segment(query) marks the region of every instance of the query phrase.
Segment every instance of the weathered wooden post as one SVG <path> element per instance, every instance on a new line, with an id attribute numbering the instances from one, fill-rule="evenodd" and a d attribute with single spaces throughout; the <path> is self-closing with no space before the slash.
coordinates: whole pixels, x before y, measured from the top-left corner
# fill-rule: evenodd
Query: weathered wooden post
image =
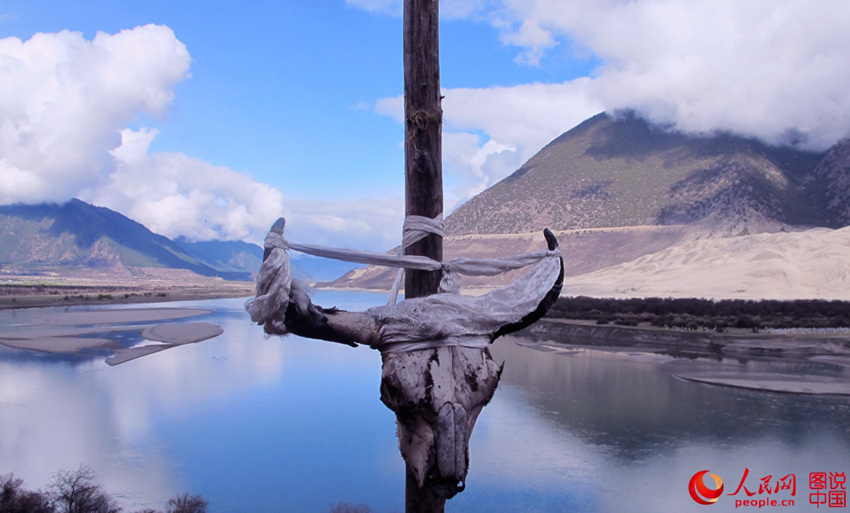
<path id="1" fill-rule="evenodd" d="M 442 167 L 442 117 L 439 54 L 439 0 L 405 0 L 403 14 L 404 111 L 405 121 L 405 194 L 406 216 L 423 216 L 431 219 L 441 217 L 443 212 Z M 420 484 L 406 456 L 406 490 L 405 503 L 406 513 L 443 512 L 448 493 L 430 482 Z M 407 271 L 405 275 L 405 298 L 421 297 L 436 293 L 439 287 L 440 271 Z M 422 255 L 441 262 L 443 256 L 442 235 L 433 233 L 404 248 L 405 255 Z M 437 357 L 437 349 L 426 349 L 406 355 L 424 361 Z M 383 356 L 386 382 L 386 367 L 392 367 L 398 355 L 388 354 Z M 385 399 L 385 404 L 402 416 L 399 405 Z M 397 422 L 403 427 L 404 419 L 400 417 Z M 386 396 L 382 389 L 382 397 Z"/>
<path id="2" fill-rule="evenodd" d="M 548 250 L 500 259 L 443 262 L 442 239 L 443 200 L 441 150 L 442 117 L 439 63 L 438 0 L 404 0 L 405 197 L 406 205 L 404 256 L 397 257 L 288 243 L 283 237 L 285 223 L 282 218 L 272 228 L 266 240 L 266 252 L 258 280 L 256 297 L 245 304 L 253 319 L 270 334 L 293 334 L 353 345 L 366 344 L 382 352 L 381 401 L 396 413 L 399 446 L 406 468 L 405 513 L 444 513 L 445 501 L 464 489 L 469 462 L 469 440 L 478 415 L 495 393 L 501 373 L 487 346 L 500 336 L 519 330 L 542 317 L 559 296 L 563 279 L 563 264 L 555 235 L 544 230 Z M 406 268 L 405 302 L 355 313 L 313 306 L 304 289 L 290 277 L 286 249 L 345 260 Z M 508 287 L 474 298 L 448 293 L 457 274 L 490 275 L 534 264 L 526 279 L 518 279 Z M 409 231 L 420 232 L 410 238 Z"/>
<path id="3" fill-rule="evenodd" d="M 432 219 L 442 216 L 443 207 L 441 137 L 442 133 L 442 118 L 439 59 L 439 33 L 438 0 L 404 0 L 403 29 L 405 143 L 405 196 L 407 216 L 422 216 Z M 426 296 L 437 293 L 440 281 L 440 271 L 407 271 L 405 281 L 405 298 Z M 405 248 L 405 254 L 425 256 L 442 262 L 442 235 L 432 234 Z"/>

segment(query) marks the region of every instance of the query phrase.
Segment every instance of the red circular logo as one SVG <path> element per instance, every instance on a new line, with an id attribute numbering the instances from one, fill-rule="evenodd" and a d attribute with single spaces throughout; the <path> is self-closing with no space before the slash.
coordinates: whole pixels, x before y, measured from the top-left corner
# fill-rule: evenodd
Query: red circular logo
<path id="1" fill-rule="evenodd" d="M 689 492 L 694 501 L 703 505 L 710 505 L 715 503 L 723 493 L 724 486 L 721 478 L 715 474 L 711 474 L 707 469 L 696 473 L 690 480 L 689 485 Z M 714 482 L 715 488 L 711 489 L 706 486 L 703 480 L 705 473 L 713 478 Z"/>

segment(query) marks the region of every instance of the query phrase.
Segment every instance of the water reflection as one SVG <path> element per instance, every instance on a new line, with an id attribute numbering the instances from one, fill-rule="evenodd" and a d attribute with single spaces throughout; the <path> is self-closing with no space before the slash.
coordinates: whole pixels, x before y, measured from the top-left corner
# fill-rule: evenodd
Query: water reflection
<path id="1" fill-rule="evenodd" d="M 44 487 L 52 472 L 85 463 L 93 467 L 108 491 L 118 494 L 129 512 L 147 505 L 158 507 L 170 496 L 188 489 L 210 499 L 210 512 L 323 512 L 336 502 L 366 503 L 377 512 L 403 511 L 404 467 L 396 445 L 394 415 L 379 402 L 380 357 L 375 351 L 299 339 L 266 338 L 247 318 L 240 299 L 177 304 L 216 311 L 208 320 L 225 329 L 217 339 L 177 348 L 111 368 L 98 359 L 67 361 L 19 351 L 0 350 L 0 474 L 13 471 L 32 488 Z M 808 511 L 806 477 L 810 471 L 850 471 L 850 402 L 847 398 L 801 396 L 725 388 L 679 380 L 672 375 L 722 365 L 746 370 L 840 374 L 843 369 L 827 363 L 736 361 L 711 362 L 652 354 L 598 351 L 544 352 L 515 344 L 519 339 L 500 339 L 492 348 L 495 359 L 506 362 L 499 390 L 480 416 L 471 441 L 471 465 L 466 490 L 446 504 L 449 512 L 661 512 L 706 511 L 687 496 L 687 482 L 697 470 L 712 469 L 734 489 L 747 467 L 753 484 L 766 474 L 798 473 L 798 511 Z M 317 304 L 360 310 L 384 300 L 381 296 L 330 294 L 316 298 Z M 711 511 L 733 511 L 732 498 L 723 497 Z M 3 320 L 20 320 L 31 313 L 19 313 Z"/>
<path id="2" fill-rule="evenodd" d="M 710 468 L 737 486 L 746 467 L 752 471 L 748 487 L 757 491 L 759 478 L 767 474 L 784 475 L 797 472 L 802 492 L 795 510 L 808 510 L 806 480 L 809 472 L 828 468 L 837 471 L 850 470 L 850 428 L 847 424 L 850 402 L 846 397 L 779 394 L 712 386 L 675 379 L 673 374 L 718 365 L 704 361 L 676 359 L 664 355 L 587 350 L 559 353 L 537 351 L 506 341 L 495 345 L 493 357 L 507 361 L 498 395 L 519 394 L 518 401 L 529 406 L 533 416 L 561 432 L 560 441 L 578 438 L 586 453 L 565 452 L 561 466 L 544 459 L 554 475 L 574 472 L 574 460 L 584 468 L 596 470 L 593 481 L 601 497 L 598 506 L 588 504 L 587 511 L 698 511 L 700 507 L 687 497 L 687 480 L 697 471 Z M 740 365 L 745 369 L 841 373 L 835 366 L 808 362 L 734 362 L 720 362 L 721 365 Z M 732 496 L 712 506 L 713 511 L 733 511 Z M 529 464 L 518 460 L 519 468 Z"/>
<path id="3" fill-rule="evenodd" d="M 44 487 L 52 472 L 85 463 L 93 467 L 108 491 L 117 493 L 129 511 L 144 506 L 160 507 L 169 496 L 187 490 L 204 495 L 212 504 L 211 511 L 320 511 L 339 501 L 364 502 L 388 509 L 395 496 L 375 497 L 375 484 L 396 481 L 395 489 L 403 488 L 403 469 L 394 438 L 394 416 L 379 402 L 380 358 L 376 351 L 291 339 L 266 338 L 260 329 L 251 324 L 239 299 L 173 305 L 177 307 L 211 307 L 217 313 L 209 320 L 223 327 L 225 335 L 202 343 L 177 348 L 111 368 L 99 358 L 65 360 L 9 349 L 0 352 L 0 474 L 13 471 L 32 488 Z"/>
<path id="4" fill-rule="evenodd" d="M 674 450 L 677 441 L 741 442 L 759 438 L 769 434 L 793 442 L 809 432 L 834 431 L 836 436 L 850 443 L 850 430 L 845 421 L 850 413 L 850 401 L 841 397 L 767 393 L 697 384 L 677 379 L 672 375 L 710 367 L 718 368 L 717 364 L 650 354 L 614 352 L 586 349 L 576 353 L 556 354 L 529 350 L 516 344 L 499 343 L 494 349 L 494 355 L 509 362 L 502 381 L 528 391 L 525 398 L 589 443 L 611 446 L 618 457 L 628 460 L 643 457 L 649 452 L 655 454 L 660 446 L 665 450 Z M 761 372 L 768 368 L 785 372 L 840 372 L 834 365 L 805 362 L 749 362 L 737 366 Z"/>
<path id="5" fill-rule="evenodd" d="M 210 401 L 275 380 L 280 373 L 282 353 L 279 346 L 268 344 L 259 352 L 249 344 L 232 344 L 213 340 L 202 346 L 175 348 L 165 355 L 154 356 L 115 368 L 106 367 L 102 356 L 56 355 L 4 348 L 0 354 L 0 473 L 13 471 L 32 488 L 44 487 L 52 472 L 85 463 L 94 468 L 107 490 L 116 490 L 126 503 L 144 505 L 162 501 L 182 489 L 179 466 L 156 438 L 156 429 L 165 411 L 168 418 L 187 414 L 186 407 Z M 234 305 L 225 304 L 217 318 L 233 337 L 245 336 L 250 342 L 249 327 L 229 313 Z M 5 318 L 28 323 L 36 311 L 8 312 Z"/>

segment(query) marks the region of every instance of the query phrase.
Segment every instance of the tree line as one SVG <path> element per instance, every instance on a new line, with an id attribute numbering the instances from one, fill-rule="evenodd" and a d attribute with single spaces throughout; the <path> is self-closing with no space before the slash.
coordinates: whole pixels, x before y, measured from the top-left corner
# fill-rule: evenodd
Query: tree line
<path id="1" fill-rule="evenodd" d="M 634 326 L 645 323 L 653 326 L 692 329 L 709 329 L 721 331 L 731 327 L 757 330 L 764 329 L 814 328 L 850 328 L 850 302 L 845 301 L 812 299 L 798 300 L 755 300 L 733 299 L 716 300 L 691 298 L 596 298 L 578 296 L 559 298 L 546 316 L 554 318 L 595 321 L 599 324 L 612 324 Z"/>
<path id="2" fill-rule="evenodd" d="M 26 489 L 22 479 L 18 478 L 12 473 L 0 475 L 0 513 L 122 513 L 122 509 L 112 497 L 108 495 L 95 480 L 95 473 L 90 467 L 82 465 L 76 469 L 58 471 L 54 474 L 45 491 L 34 491 Z M 135 513 L 206 513 L 208 504 L 201 496 L 185 493 L 169 498 L 164 512 L 153 509 L 141 509 Z"/>

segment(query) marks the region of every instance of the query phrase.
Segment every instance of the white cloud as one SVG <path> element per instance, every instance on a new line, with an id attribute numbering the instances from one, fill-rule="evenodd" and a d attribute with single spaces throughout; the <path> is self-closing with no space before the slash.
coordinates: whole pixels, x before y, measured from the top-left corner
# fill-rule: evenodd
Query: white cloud
<path id="1" fill-rule="evenodd" d="M 484 20 L 500 30 L 502 43 L 520 47 L 517 62 L 541 66 L 546 54 L 562 48 L 594 55 L 601 63 L 592 75 L 554 84 L 525 84 L 516 86 L 444 90 L 444 159 L 455 199 L 462 200 L 505 177 L 558 135 L 600 111 L 634 108 L 653 121 L 691 132 L 731 131 L 778 144 L 793 142 L 822 151 L 850 132 L 850 31 L 850 12 L 827 0 L 598 0 L 502 0 L 498 2 L 479 2 L 464 15 L 478 22 Z M 401 97 L 378 100 L 375 110 L 401 121 L 403 107 Z"/>
<path id="2" fill-rule="evenodd" d="M 95 187 L 103 180 L 112 164 L 108 151 L 120 143 L 120 130 L 141 113 L 161 115 L 173 98 L 173 86 L 187 76 L 190 58 L 186 49 L 168 27 L 149 25 L 111 35 L 99 32 L 92 41 L 86 41 L 80 33 L 65 31 L 54 34 L 37 34 L 25 42 L 15 38 L 0 39 L 0 172 L 5 177 L 0 184 L 0 203 L 52 201 L 65 200 L 87 187 Z"/>
<path id="3" fill-rule="evenodd" d="M 539 66 L 541 57 L 546 50 L 557 45 L 555 40 L 550 31 L 542 27 L 540 22 L 534 18 L 530 18 L 522 21 L 516 31 L 507 31 L 502 34 L 501 38 L 503 43 L 511 45 L 524 47 L 527 49 L 516 57 L 516 61 L 520 63 L 527 64 L 534 66 Z"/>
<path id="4" fill-rule="evenodd" d="M 142 129 L 135 131 L 126 129 L 121 132 L 122 144 L 111 152 L 117 164 L 107 181 L 96 189 L 80 193 L 81 199 L 119 211 L 156 232 L 171 237 L 182 235 L 197 240 L 223 239 L 228 240 L 248 239 L 258 243 L 276 219 L 284 214 L 282 193 L 271 186 L 254 181 L 250 176 L 177 153 L 148 153 L 148 147 L 158 132 L 154 129 Z"/>
<path id="5" fill-rule="evenodd" d="M 241 173 L 194 159 L 182 153 L 148 153 L 157 129 L 130 130 L 125 127 L 140 115 L 162 116 L 174 98 L 173 86 L 187 77 L 191 56 L 169 27 L 149 25 L 111 35 L 99 32 L 91 42 L 78 33 L 38 34 L 26 42 L 13 38 L 0 39 L 0 180 L 0 204 L 13 203 L 61 202 L 74 197 L 114 209 L 169 237 L 183 235 L 197 240 L 222 239 L 248 239 L 259 242 L 276 218 L 284 213 L 282 192 Z"/>
<path id="6" fill-rule="evenodd" d="M 331 202 L 323 201 L 291 200 L 287 202 L 287 230 L 286 237 L 294 242 L 316 244 L 329 246 L 382 252 L 400 244 L 405 207 L 403 197 L 394 197 L 381 199 L 367 198 Z"/>
<path id="7" fill-rule="evenodd" d="M 583 78 L 561 84 L 531 84 L 509 87 L 495 87 L 480 89 L 461 88 L 444 90 L 443 106 L 447 131 L 482 130 L 497 143 L 517 148 L 520 153 L 530 156 L 563 132 L 602 110 L 602 105 L 592 98 L 591 79 Z"/>
<path id="8" fill-rule="evenodd" d="M 468 198 L 482 191 L 493 184 L 493 175 L 500 175 L 504 176 L 516 169 L 514 159 L 509 159 L 509 165 L 498 170 L 491 169 L 495 162 L 501 164 L 501 158 L 516 154 L 516 148 L 490 140 L 482 145 L 479 136 L 471 133 L 456 132 L 444 134 L 442 144 L 443 154 L 444 174 L 447 178 L 444 182 L 444 188 L 449 188 L 446 209 L 451 210 L 453 206 L 453 199 L 459 199 Z"/>
<path id="9" fill-rule="evenodd" d="M 808 148 L 824 149 L 850 131 L 850 58 L 845 50 L 850 44 L 850 11 L 825 0 L 755 0 L 744 2 L 733 0 L 613 0 L 590 2 L 575 0 L 505 0 L 497 23 L 504 29 L 503 40 L 522 47 L 533 55 L 553 47 L 524 28 L 534 24 L 554 38 L 584 46 L 602 61 L 589 87 L 592 97 L 608 109 L 636 108 L 655 121 L 672 124 L 685 131 L 729 130 L 758 137 L 773 143 L 786 142 L 789 134 L 806 137 Z"/>
<path id="10" fill-rule="evenodd" d="M 149 153 L 149 146 L 157 134 L 157 130 L 144 128 L 136 131 L 125 129 L 122 133 L 122 145 L 111 152 L 117 162 L 116 170 L 110 175 L 108 181 L 83 199 L 122 212 L 158 233 L 171 237 L 182 235 L 198 240 L 222 239 L 229 240 L 246 240 L 260 244 L 272 224 L 281 216 L 287 219 L 287 238 L 295 242 L 382 251 L 399 244 L 404 212 L 403 198 L 372 199 L 349 199 L 342 201 L 313 201 L 286 199 L 277 188 L 254 181 L 250 176 L 177 153 Z"/>

